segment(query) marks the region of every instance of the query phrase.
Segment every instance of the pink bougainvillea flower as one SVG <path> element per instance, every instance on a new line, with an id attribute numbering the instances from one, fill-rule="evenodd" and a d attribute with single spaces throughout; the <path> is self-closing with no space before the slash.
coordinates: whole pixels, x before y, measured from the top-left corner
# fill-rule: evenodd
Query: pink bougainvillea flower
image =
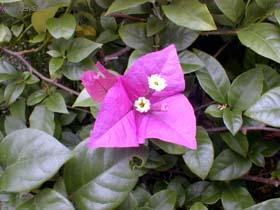
<path id="1" fill-rule="evenodd" d="M 98 71 L 89 70 L 84 73 L 81 78 L 83 84 L 90 96 L 97 102 L 102 102 L 109 89 L 116 83 L 117 79 L 118 76 L 111 73 L 99 62 L 97 62 L 96 65 Z"/>
<path id="2" fill-rule="evenodd" d="M 144 143 L 147 138 L 156 138 L 168 142 L 184 146 L 191 149 L 196 149 L 196 121 L 193 109 L 187 98 L 182 93 L 185 88 L 185 83 L 183 73 L 179 61 L 175 46 L 172 45 L 160 51 L 150 53 L 143 56 L 136 60 L 132 66 L 123 76 L 117 77 L 105 74 L 106 70 L 100 67 L 99 68 L 105 76 L 102 81 L 102 86 L 100 78 L 95 79 L 94 74 L 89 72 L 85 73 L 82 78 L 83 83 L 93 99 L 99 99 L 104 98 L 92 132 L 89 141 L 89 147 L 93 148 L 106 147 L 136 147 Z M 100 86 L 104 87 L 103 92 L 99 94 L 100 90 Z"/>

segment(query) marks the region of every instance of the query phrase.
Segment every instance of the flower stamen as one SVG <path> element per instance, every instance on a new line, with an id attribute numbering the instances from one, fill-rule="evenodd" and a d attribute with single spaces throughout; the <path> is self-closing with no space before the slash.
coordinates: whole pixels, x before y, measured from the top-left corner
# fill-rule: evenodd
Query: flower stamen
<path id="1" fill-rule="evenodd" d="M 145 113 L 149 111 L 151 107 L 151 103 L 150 102 L 147 98 L 143 97 L 139 97 L 134 103 L 134 107 L 137 108 L 135 109 L 141 113 Z"/>
<path id="2" fill-rule="evenodd" d="M 159 75 L 158 74 L 154 74 L 150 76 L 149 75 L 148 80 L 149 88 L 158 92 L 159 92 L 165 89 L 167 86 L 166 80 Z"/>

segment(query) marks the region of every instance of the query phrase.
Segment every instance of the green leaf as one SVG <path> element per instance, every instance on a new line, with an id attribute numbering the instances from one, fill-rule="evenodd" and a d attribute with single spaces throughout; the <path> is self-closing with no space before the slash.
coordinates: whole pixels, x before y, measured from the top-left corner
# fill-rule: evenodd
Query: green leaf
<path id="1" fill-rule="evenodd" d="M 243 187 L 236 187 L 229 185 L 223 190 L 222 197 L 222 203 L 225 210 L 243 210 L 243 209 L 253 205 L 255 203 L 252 197 L 248 191 Z"/>
<path id="2" fill-rule="evenodd" d="M 0 3 L 10 3 L 22 1 L 23 0 L 0 0 Z"/>
<path id="3" fill-rule="evenodd" d="M 103 29 L 107 30 L 116 31 L 118 27 L 115 17 L 108 16 L 104 16 L 103 13 L 100 17 L 100 23 Z"/>
<path id="4" fill-rule="evenodd" d="M 64 76 L 71 80 L 80 80 L 80 79 L 82 75 L 86 69 L 92 69 L 94 68 L 94 64 L 92 59 L 88 58 L 85 59 L 78 63 L 74 63 L 66 62 L 63 66 L 61 70 Z"/>
<path id="5" fill-rule="evenodd" d="M 46 99 L 45 100 L 45 104 L 47 108 L 51 111 L 61 113 L 68 113 L 68 110 L 67 110 L 64 98 L 59 92 L 55 92 Z"/>
<path id="6" fill-rule="evenodd" d="M 203 128 L 198 128 L 197 132 L 197 136 L 198 148 L 195 150 L 187 150 L 185 154 L 184 153 L 183 158 L 186 164 L 190 169 L 191 171 L 202 179 L 206 178 L 212 166 L 214 158 L 214 150 L 212 142 L 207 133 Z"/>
<path id="7" fill-rule="evenodd" d="M 253 24 L 243 29 L 238 32 L 238 37 L 243 45 L 247 46 L 248 47 L 257 53 L 265 57 L 273 60 L 276 62 L 280 63 L 280 45 L 278 44 L 280 41 L 280 30 L 278 26 L 268 23 L 256 23 L 258 24 Z"/>
<path id="8" fill-rule="evenodd" d="M 54 17 L 58 9 L 58 7 L 52 7 L 48 8 L 36 11 L 32 14 L 31 20 L 32 26 L 33 26 L 35 30 L 38 34 L 46 32 L 47 27 L 47 23 L 48 19 Z"/>
<path id="9" fill-rule="evenodd" d="M 140 5 L 145 3 L 149 1 L 147 0 L 115 0 L 110 6 L 107 12 L 106 11 L 106 15 L 116 12 L 131 8 L 133 8 Z"/>
<path id="10" fill-rule="evenodd" d="M 122 203 L 136 184 L 138 179 L 138 174 L 137 170 L 132 170 L 130 164 L 133 157 L 138 157 L 144 165 L 147 157 L 147 151 L 145 148 L 129 149 L 119 149 L 115 148 L 111 149 L 88 149 L 86 140 L 76 147 L 74 151 L 75 156 L 65 165 L 64 178 L 67 191 L 76 205 L 78 209 L 112 210 Z"/>
<path id="11" fill-rule="evenodd" d="M 49 71 L 51 76 L 55 75 L 56 71 L 57 71 L 63 66 L 64 62 L 64 58 L 60 57 L 56 58 L 51 58 L 49 64 Z"/>
<path id="12" fill-rule="evenodd" d="M 21 25 L 13 25 L 11 28 L 11 30 L 14 35 L 14 36 L 19 37 L 19 36 L 23 30 L 24 28 L 24 24 L 19 24 Z"/>
<path id="13" fill-rule="evenodd" d="M 198 202 L 195 203 L 191 206 L 190 210 L 208 210 L 208 208 L 204 205 L 202 204 L 204 203 Z"/>
<path id="14" fill-rule="evenodd" d="M 31 39 L 28 41 L 33 44 L 39 43 L 44 41 L 46 37 L 46 33 L 41 33 L 36 35 Z"/>
<path id="15" fill-rule="evenodd" d="M 263 86 L 263 72 L 257 68 L 245 72 L 239 75 L 232 83 L 228 93 L 228 100 L 229 104 L 234 110 L 243 111 L 247 109 L 259 99 L 261 95 Z"/>
<path id="16" fill-rule="evenodd" d="M 25 117 L 26 119 L 26 106 L 25 99 L 21 99 L 17 101 L 10 106 L 10 110 L 11 116 L 15 117 L 15 118 L 19 119 L 23 122 L 27 121 L 26 120 Z"/>
<path id="17" fill-rule="evenodd" d="M 210 183 L 204 190 L 202 193 L 201 197 L 201 201 L 206 204 L 213 204 L 217 202 L 221 197 L 221 188 L 218 184 L 214 183 Z"/>
<path id="18" fill-rule="evenodd" d="M 152 140 L 153 144 L 157 145 L 160 148 L 167 153 L 170 154 L 178 155 L 183 154 L 186 152 L 186 148 L 182 146 L 166 142 L 165 142 L 158 140 Z"/>
<path id="19" fill-rule="evenodd" d="M 243 210 L 275 210 L 279 209 L 280 199 L 280 198 L 277 198 L 268 200 L 265 201 L 260 203 L 245 209 Z"/>
<path id="20" fill-rule="evenodd" d="M 168 46 L 171 44 L 175 44 L 176 48 L 178 51 L 183 50 L 190 46 L 198 37 L 198 32 L 193 31 L 187 28 L 181 27 L 171 22 L 169 22 L 166 26 L 164 30 L 160 33 L 160 45 L 164 47 Z"/>
<path id="21" fill-rule="evenodd" d="M 224 142 L 234 151 L 241 155 L 245 158 L 247 157 L 249 144 L 246 136 L 240 133 L 234 136 L 232 134 L 228 133 L 222 133 L 221 136 Z"/>
<path id="22" fill-rule="evenodd" d="M 67 57 L 70 62 L 77 63 L 81 61 L 87 57 L 94 51 L 102 46 L 102 44 L 97 43 L 85 38 L 75 38 L 72 42 L 70 46 L 67 50 Z"/>
<path id="23" fill-rule="evenodd" d="M 119 34 L 123 42 L 127 45 L 135 49 L 151 49 L 151 48 L 153 45 L 153 41 L 152 37 L 147 37 L 146 34 L 146 24 L 144 23 L 132 23 L 134 24 L 130 24 L 122 25 L 119 30 Z"/>
<path id="24" fill-rule="evenodd" d="M 47 21 L 47 28 L 50 33 L 54 38 L 59 39 L 59 38 L 70 39 L 74 33 L 75 32 L 76 24 L 76 20 L 74 16 L 70 14 L 67 14 L 63 16 L 58 18 L 52 18 Z"/>
<path id="25" fill-rule="evenodd" d="M 28 106 L 32 106 L 37 104 L 41 102 L 41 101 L 47 97 L 47 93 L 46 95 L 45 91 L 41 90 L 38 90 L 34 92 L 27 98 L 27 104 Z"/>
<path id="26" fill-rule="evenodd" d="M 17 130 L 26 128 L 26 127 L 25 123 L 21 120 L 12 116 L 6 116 L 5 119 L 4 125 L 6 133 L 7 134 L 9 134 Z"/>
<path id="27" fill-rule="evenodd" d="M 177 196 L 176 202 L 176 206 L 179 207 L 183 207 L 184 204 L 186 199 L 185 190 L 186 185 L 188 185 L 188 183 L 187 179 L 178 176 L 178 177 L 173 178 L 169 183 L 167 189 L 176 192 L 176 198 Z"/>
<path id="28" fill-rule="evenodd" d="M 55 50 L 51 50 L 47 51 L 47 53 L 48 54 L 52 57 L 58 58 L 56 57 L 62 57 L 62 55 L 59 51 Z"/>
<path id="29" fill-rule="evenodd" d="M 10 84 L 6 86 L 4 93 L 4 97 L 6 102 L 9 104 L 10 104 L 14 103 L 17 99 L 22 93 L 25 87 L 25 84 L 23 83 L 10 83 Z"/>
<path id="30" fill-rule="evenodd" d="M 10 42 L 11 38 L 12 38 L 12 34 L 9 28 L 5 25 L 4 24 L 0 24 L 0 43 Z"/>
<path id="31" fill-rule="evenodd" d="M 0 144 L 0 163 L 4 168 L 4 172 L 0 179 L 0 187 L 1 191 L 12 192 L 26 192 L 38 187 L 53 176 L 65 162 L 69 159 L 71 154 L 69 150 L 51 136 L 41 131 L 29 128 L 27 129 L 18 130 L 6 136 Z"/>
<path id="32" fill-rule="evenodd" d="M 186 73 L 186 74 L 194 72 L 204 67 L 204 63 L 199 59 L 197 55 L 190 51 L 186 50 L 184 51 L 182 51 L 179 55 L 181 65 L 183 69 L 184 73 Z"/>
<path id="33" fill-rule="evenodd" d="M 223 121 L 225 125 L 232 134 L 233 135 L 234 135 L 238 132 L 241 127 L 243 123 L 242 115 L 241 112 L 233 111 L 232 111 L 228 108 L 226 108 L 223 113 Z"/>
<path id="34" fill-rule="evenodd" d="M 93 100 L 90 96 L 86 90 L 87 89 L 83 89 L 77 98 L 73 105 L 73 107 L 78 107 L 76 106 L 83 107 L 87 107 L 96 106 L 96 102 L 95 104 Z"/>
<path id="35" fill-rule="evenodd" d="M 181 0 L 174 0 L 171 4 L 166 6 L 162 6 L 164 12 L 167 17 L 168 18 L 173 22 L 178 25 L 189 28 L 193 30 L 204 31 L 215 30 L 216 28 L 213 18 L 210 13 L 206 5 L 201 3 L 197 0 L 187 0 L 189 1 Z"/>
<path id="36" fill-rule="evenodd" d="M 243 0 L 215 0 L 216 4 L 218 7 L 231 21 L 236 22 L 237 22 L 239 18 L 243 15 L 245 7 L 245 4 Z"/>
<path id="37" fill-rule="evenodd" d="M 279 107 L 280 101 L 280 87 L 277 87 L 272 89 L 267 92 L 253 105 L 245 112 L 245 115 L 253 119 L 267 124 L 272 126 L 279 127 L 280 127 L 280 105 Z"/>
<path id="38" fill-rule="evenodd" d="M 17 71 L 11 64 L 4 60 L 0 60 L 0 82 L 6 81 L 8 80 L 12 80 L 16 78 L 18 74 Z"/>
<path id="39" fill-rule="evenodd" d="M 280 86 L 280 73 L 278 73 L 276 69 L 274 69 L 267 65 L 259 64 L 258 63 L 257 68 L 262 69 L 264 78 L 263 92 L 265 92 L 275 87 Z"/>
<path id="40" fill-rule="evenodd" d="M 51 209 L 56 210 L 54 209 L 65 210 L 74 210 L 74 208 L 70 201 L 69 201 L 63 196 L 57 192 L 51 189 L 44 189 L 31 199 L 17 206 L 16 210 L 25 210 L 29 209 L 30 210 Z"/>
<path id="41" fill-rule="evenodd" d="M 126 210 L 131 209 L 131 210 L 133 209 L 138 210 L 138 205 L 137 201 L 132 193 L 129 193 L 129 194 L 125 200 L 116 210 L 121 210 L 128 209 Z"/>
<path id="42" fill-rule="evenodd" d="M 223 111 L 219 109 L 217 104 L 213 104 L 209 106 L 208 106 L 205 111 L 206 114 L 208 114 L 213 117 L 218 118 L 222 118 L 223 116 Z"/>
<path id="43" fill-rule="evenodd" d="M 45 132 L 49 134 L 49 135 L 53 135 L 54 133 L 55 126 L 54 119 L 54 113 L 50 111 L 43 105 L 39 105 L 37 106 L 36 106 L 31 114 L 29 120 L 31 129 L 32 128 L 37 129 Z"/>
<path id="44" fill-rule="evenodd" d="M 106 30 L 102 32 L 101 32 L 96 40 L 98 43 L 102 43 L 103 44 L 111 42 L 116 40 L 119 39 L 119 35 L 117 34 L 116 33 L 116 32 L 110 30 Z"/>
<path id="45" fill-rule="evenodd" d="M 149 37 L 154 35 L 161 31 L 166 25 L 166 23 L 162 20 L 161 20 L 155 16 L 152 16 L 148 18 L 146 26 L 147 36 Z"/>
<path id="46" fill-rule="evenodd" d="M 230 82 L 226 73 L 224 69 L 218 61 L 213 57 L 201 51 L 195 50 L 196 55 L 200 58 L 200 60 L 204 63 L 205 67 L 197 71 L 196 70 L 196 75 L 203 90 L 209 95 L 216 101 L 220 103 L 227 104 L 226 95 L 230 86 Z"/>
<path id="47" fill-rule="evenodd" d="M 262 8 L 267 9 L 272 7 L 276 4 L 277 0 L 256 0 L 257 5 Z"/>
<path id="48" fill-rule="evenodd" d="M 163 190 L 153 195 L 148 201 L 145 206 L 146 207 L 150 208 L 154 210 L 173 210 L 175 206 L 176 200 L 176 193 L 173 191 L 167 190 Z"/>
<path id="49" fill-rule="evenodd" d="M 209 178 L 212 180 L 225 181 L 236 179 L 244 175 L 250 170 L 251 166 L 251 162 L 248 160 L 243 158 L 237 154 L 227 149 L 226 149 L 218 155 L 214 161 L 214 163 L 209 174 Z"/>

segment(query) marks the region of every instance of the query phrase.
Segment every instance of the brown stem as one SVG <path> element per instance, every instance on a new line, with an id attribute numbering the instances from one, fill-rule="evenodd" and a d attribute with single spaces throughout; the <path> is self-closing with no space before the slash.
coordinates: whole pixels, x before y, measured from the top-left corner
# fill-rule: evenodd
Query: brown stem
<path id="1" fill-rule="evenodd" d="M 239 32 L 236 30 L 217 30 L 215 31 L 208 31 L 202 32 L 199 34 L 203 36 L 214 35 L 235 35 Z"/>
<path id="2" fill-rule="evenodd" d="M 269 178 L 266 178 L 255 176 L 250 175 L 246 175 L 241 178 L 248 181 L 251 181 L 265 184 L 272 185 L 276 187 L 280 186 L 280 180 L 273 179 Z"/>
<path id="3" fill-rule="evenodd" d="M 67 105 L 67 108 L 70 109 L 83 112 L 90 114 L 91 114 L 91 112 L 87 110 L 82 108 L 74 107 Z"/>
<path id="4" fill-rule="evenodd" d="M 204 104 L 196 108 L 195 111 L 196 112 L 209 106 L 210 105 L 215 104 L 214 100 L 213 102 L 212 100 L 211 102 Z"/>
<path id="5" fill-rule="evenodd" d="M 111 54 L 104 57 L 104 61 L 106 62 L 111 60 L 115 60 L 119 58 L 121 56 L 125 54 L 131 50 L 131 49 L 130 47 L 126 47 L 116 52 Z"/>
<path id="6" fill-rule="evenodd" d="M 230 44 L 231 40 L 227 41 L 215 54 L 214 57 L 217 58 L 224 49 Z"/>
<path id="7" fill-rule="evenodd" d="M 135 21 L 145 22 L 147 20 L 143 18 L 142 18 L 129 15 L 128 15 L 121 13 L 112 13 L 114 14 L 110 14 L 109 16 L 116 17 L 120 18 L 127 19 Z"/>
<path id="8" fill-rule="evenodd" d="M 245 133 L 248 131 L 265 131 L 276 132 L 280 132 L 280 129 L 276 128 L 267 127 L 263 126 L 245 126 L 241 128 L 241 130 L 244 134 Z M 207 128 L 206 131 L 211 133 L 220 132 L 225 132 L 229 130 L 225 127 L 217 127 L 215 128 Z"/>
<path id="9" fill-rule="evenodd" d="M 30 72 L 38 77 L 42 80 L 57 87 L 66 91 L 73 95 L 79 96 L 79 92 L 76 91 L 61 84 L 45 76 L 38 71 L 33 67 L 31 65 L 22 55 L 22 51 L 21 53 L 16 52 L 3 48 L 1 48 L 4 53 L 5 51 L 5 53 L 13 56 L 20 60 L 27 68 Z"/>

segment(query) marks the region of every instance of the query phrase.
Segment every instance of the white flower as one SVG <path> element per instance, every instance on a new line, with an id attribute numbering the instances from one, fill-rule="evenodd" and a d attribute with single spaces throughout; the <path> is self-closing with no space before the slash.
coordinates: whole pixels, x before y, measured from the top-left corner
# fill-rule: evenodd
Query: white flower
<path id="1" fill-rule="evenodd" d="M 151 107 L 151 103 L 150 102 L 147 98 L 143 97 L 139 97 L 134 103 L 134 105 L 137 111 L 141 112 L 142 113 L 147 112 L 149 111 Z"/>
<path id="2" fill-rule="evenodd" d="M 154 90 L 158 92 L 159 92 L 166 88 L 167 86 L 166 80 L 159 75 L 158 74 L 154 74 L 150 76 L 149 75 L 148 80 L 149 88 Z"/>

